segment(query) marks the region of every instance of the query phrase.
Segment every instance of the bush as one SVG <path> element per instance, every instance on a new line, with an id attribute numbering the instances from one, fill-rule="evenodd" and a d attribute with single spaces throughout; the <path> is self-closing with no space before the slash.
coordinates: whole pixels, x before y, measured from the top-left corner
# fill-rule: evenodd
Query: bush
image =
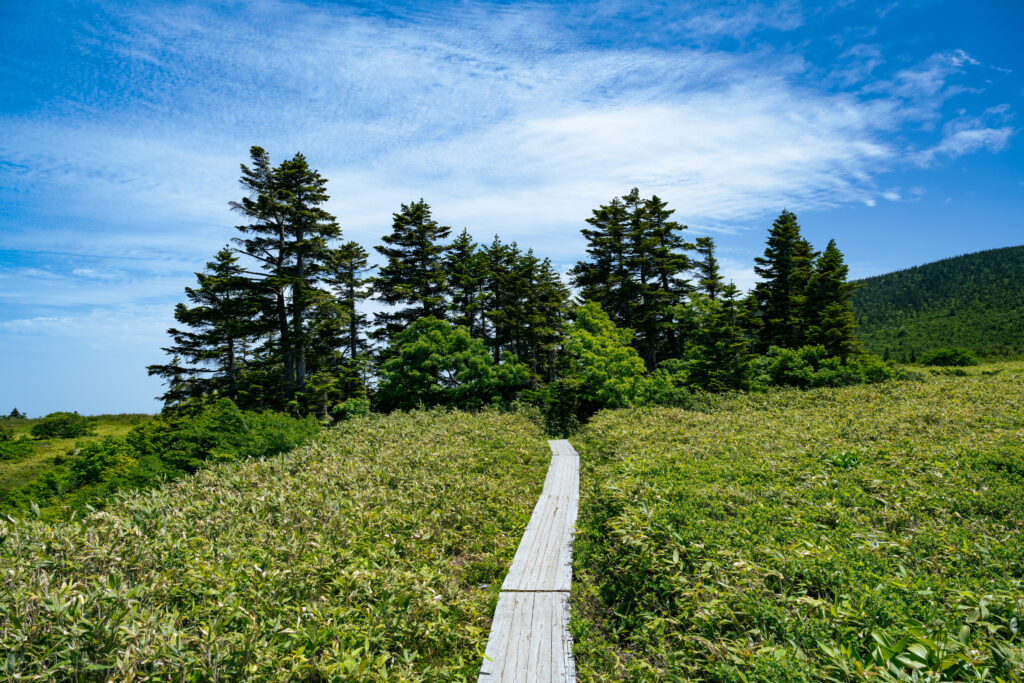
<path id="1" fill-rule="evenodd" d="M 89 443 L 79 443 L 77 454 L 44 481 L 38 480 L 17 491 L 6 493 L 1 501 L 6 508 L 24 507 L 33 502 L 42 506 L 59 500 L 73 509 L 82 509 L 86 505 L 102 506 L 114 492 L 124 489 L 142 489 L 201 469 L 210 463 L 249 458 L 261 459 L 292 450 L 319 432 L 319 423 L 312 417 L 300 419 L 268 411 L 263 413 L 243 412 L 227 398 L 205 403 L 193 401 L 178 412 L 158 417 L 133 429 L 122 437 L 109 437 Z"/>
<path id="2" fill-rule="evenodd" d="M 362 398 L 352 397 L 334 406 L 331 411 L 331 415 L 338 421 L 348 420 L 356 417 L 368 415 L 370 412 L 370 403 L 368 399 Z"/>
<path id="3" fill-rule="evenodd" d="M 897 378 L 897 372 L 878 357 L 870 354 L 856 354 L 846 358 L 828 357 L 823 346 L 807 346 L 796 349 L 771 347 L 766 355 L 756 358 L 753 363 L 756 383 L 762 386 L 788 386 L 802 388 L 835 387 L 876 383 Z"/>
<path id="4" fill-rule="evenodd" d="M 961 348 L 942 348 L 923 353 L 918 362 L 922 365 L 949 367 L 977 366 L 979 362 L 977 358 L 971 351 Z"/>
<path id="5" fill-rule="evenodd" d="M 54 412 L 40 419 L 31 429 L 31 435 L 39 439 L 54 438 L 75 438 L 88 435 L 90 431 L 90 421 L 76 412 Z"/>
<path id="6" fill-rule="evenodd" d="M 0 442 L 4 442 L 13 440 L 14 436 L 14 430 L 9 426 L 0 422 Z"/>
<path id="7" fill-rule="evenodd" d="M 506 355 L 500 363 L 495 363 L 483 342 L 472 337 L 465 327 L 455 327 L 434 317 L 420 318 L 395 336 L 393 350 L 395 355 L 384 362 L 380 368 L 381 381 L 377 396 L 379 407 L 385 411 L 437 406 L 465 409 L 472 409 L 509 401 L 525 387 L 528 379 L 528 369 L 512 355 Z"/>
<path id="8" fill-rule="evenodd" d="M 24 436 L 16 440 L 10 439 L 0 440 L 0 461 L 13 461 L 20 460 L 33 454 L 36 448 L 35 443 L 27 437 Z"/>

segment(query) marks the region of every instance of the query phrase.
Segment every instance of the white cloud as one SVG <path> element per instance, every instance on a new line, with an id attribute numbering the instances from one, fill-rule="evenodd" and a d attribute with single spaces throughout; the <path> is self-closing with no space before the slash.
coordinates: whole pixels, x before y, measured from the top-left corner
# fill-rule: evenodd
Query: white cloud
<path id="1" fill-rule="evenodd" d="M 885 199 L 889 201 L 900 201 L 901 196 L 897 188 L 896 188 L 883 192 L 881 196 Z"/>
<path id="2" fill-rule="evenodd" d="M 226 202 L 239 196 L 238 167 L 253 142 L 268 147 L 276 161 L 301 149 L 330 181 L 331 206 L 349 237 L 372 246 L 387 229 L 400 203 L 423 197 L 433 204 L 437 219 L 488 240 L 495 231 L 557 258 L 579 253 L 579 226 L 592 207 L 634 187 L 663 196 L 691 228 L 732 232 L 785 206 L 798 211 L 874 200 L 876 175 L 899 165 L 906 151 L 892 134 L 938 115 L 952 76 L 977 62 L 960 50 L 938 54 L 878 85 L 867 97 L 822 89 L 797 56 L 763 48 L 732 55 L 709 49 L 589 48 L 580 43 L 552 9 L 529 5 L 493 9 L 468 3 L 455 21 L 445 12 L 384 20 L 348 11 L 271 1 L 249 4 L 245 12 L 231 17 L 199 4 L 124 11 L 96 33 L 94 49 L 114 49 L 138 76 L 125 85 L 130 97 L 109 115 L 0 119 L 7 134 L 0 142 L 0 185 L 30 188 L 16 198 L 52 224 L 46 231 L 6 225 L 0 244 L 9 248 L 65 251 L 132 259 L 180 279 L 234 234 Z M 797 3 L 738 4 L 692 11 L 681 20 L 692 31 L 741 37 L 761 28 L 788 30 L 803 22 Z M 929 163 L 977 149 L 1001 150 L 1011 131 L 976 127 L 951 131 L 936 147 L 913 158 Z M 843 54 L 863 80 L 885 62 L 877 45 L 857 44 Z M 74 229 L 79 218 L 104 223 L 97 233 Z M 600 9 L 611 14 L 633 8 L 623 3 Z"/>

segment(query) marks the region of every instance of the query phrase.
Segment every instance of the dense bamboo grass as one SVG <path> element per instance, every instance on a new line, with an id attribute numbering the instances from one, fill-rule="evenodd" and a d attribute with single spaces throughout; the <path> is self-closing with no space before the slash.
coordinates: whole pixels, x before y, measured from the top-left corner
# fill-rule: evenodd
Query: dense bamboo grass
<path id="1" fill-rule="evenodd" d="M 233 465 L 220 465 L 148 493 L 120 497 L 105 510 L 72 522 L 0 521 L 0 670 L 24 680 L 458 680 L 476 677 L 497 592 L 541 487 L 550 453 L 538 426 L 521 416 L 491 412 L 471 414 L 434 411 L 359 418 L 288 455 Z"/>
<path id="2" fill-rule="evenodd" d="M 575 441 L 584 465 L 574 588 L 576 655 L 581 680 L 822 681 L 1016 681 L 1024 678 L 1024 586 L 1024 364 L 972 368 L 966 376 L 932 375 L 926 381 L 730 397 L 707 413 L 665 408 L 601 413 Z"/>

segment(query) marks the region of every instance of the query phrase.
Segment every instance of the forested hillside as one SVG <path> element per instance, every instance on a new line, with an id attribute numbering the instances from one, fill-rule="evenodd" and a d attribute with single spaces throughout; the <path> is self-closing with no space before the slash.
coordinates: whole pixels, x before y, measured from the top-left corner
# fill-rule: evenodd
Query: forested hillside
<path id="1" fill-rule="evenodd" d="M 1015 358 L 1024 355 L 1024 245 L 968 254 L 859 281 L 862 286 L 854 291 L 853 302 L 858 324 L 858 337 L 869 350 L 899 361 L 913 361 L 925 351 L 942 347 L 964 347 L 985 358 Z"/>

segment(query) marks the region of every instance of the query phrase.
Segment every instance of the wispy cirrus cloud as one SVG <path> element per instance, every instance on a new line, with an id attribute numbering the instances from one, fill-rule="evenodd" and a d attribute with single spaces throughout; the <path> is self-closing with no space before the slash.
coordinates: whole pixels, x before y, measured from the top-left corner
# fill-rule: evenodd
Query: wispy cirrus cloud
<path id="1" fill-rule="evenodd" d="M 19 199 L 40 211 L 57 210 L 40 199 L 59 192 L 64 198 L 61 212 L 110 223 L 125 234 L 136 224 L 154 246 L 164 242 L 184 260 L 229 237 L 232 220 L 224 205 L 238 194 L 237 169 L 251 143 L 263 144 L 278 156 L 302 149 L 331 179 L 335 210 L 353 238 L 375 240 L 400 202 L 423 196 L 434 203 L 442 220 L 524 239 L 539 228 L 576 226 L 594 204 L 637 185 L 666 196 L 696 227 L 733 230 L 779 205 L 819 208 L 866 200 L 875 194 L 873 176 L 894 164 L 901 151 L 886 135 L 928 112 L 931 117 L 948 77 L 974 61 L 960 51 L 937 55 L 878 86 L 887 96 L 867 98 L 816 88 L 795 55 L 759 48 L 745 54 L 698 47 L 672 50 L 577 45 L 549 8 L 530 6 L 490 14 L 473 4 L 454 26 L 449 15 L 382 18 L 280 2 L 250 4 L 244 21 L 198 4 L 117 11 L 79 31 L 80 49 L 109 50 L 111 59 L 129 66 L 123 79 L 107 83 L 107 94 L 79 93 L 81 107 L 96 110 L 112 96 L 121 105 L 95 117 L 62 116 L 8 119 L 0 153 L 10 164 L 0 171 L 4 183 L 33 188 Z M 788 30 L 802 22 L 798 4 L 729 5 L 686 13 L 677 20 L 696 33 L 744 36 L 760 26 Z M 577 251 L 579 236 L 562 234 L 545 246 Z M 10 238 L 32 249 L 33 236 L 13 230 Z M 966 132 L 944 152 L 970 149 Z"/>

